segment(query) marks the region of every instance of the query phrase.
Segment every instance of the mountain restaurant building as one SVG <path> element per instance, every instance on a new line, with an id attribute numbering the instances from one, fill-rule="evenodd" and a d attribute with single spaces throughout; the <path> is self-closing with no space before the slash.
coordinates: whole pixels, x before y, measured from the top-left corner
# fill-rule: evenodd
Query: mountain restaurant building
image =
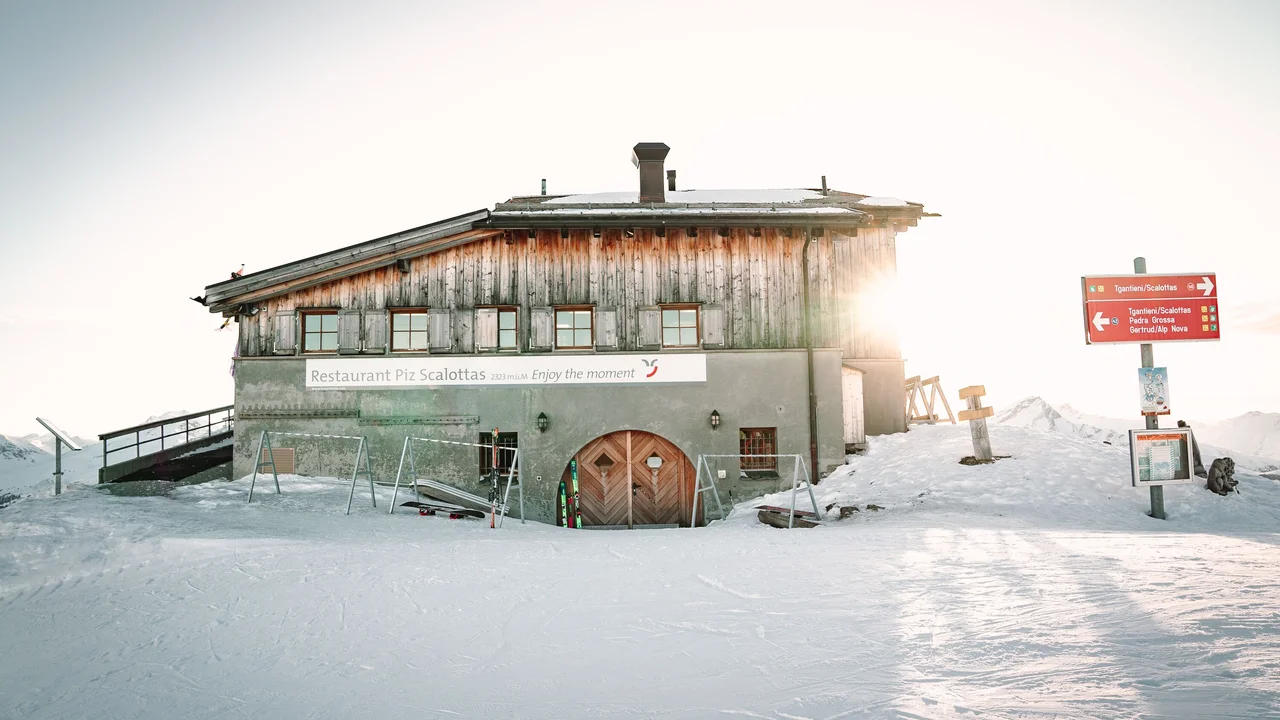
<path id="1" fill-rule="evenodd" d="M 576 457 L 585 525 L 624 526 L 689 523 L 699 454 L 800 454 L 822 476 L 868 435 L 904 431 L 903 362 L 888 308 L 896 280 L 895 237 L 927 214 L 921 204 L 822 189 L 676 191 L 674 171 L 663 174 L 667 145 L 642 142 L 634 147 L 640 192 L 521 197 L 481 210 L 211 285 L 203 296 L 210 310 L 238 320 L 239 344 L 235 366 L 235 477 L 250 474 L 261 430 L 367 437 L 376 480 L 393 481 L 406 436 L 479 443 L 497 427 L 500 445 L 518 447 L 528 517 L 545 522 L 558 521 L 558 484 Z M 419 475 L 485 495 L 490 456 L 474 448 L 439 444 L 416 452 Z M 775 491 L 791 470 L 766 457 L 735 461 L 717 485 L 726 502 Z M 350 475 L 354 447 L 340 440 L 296 438 L 297 472 L 312 475 Z"/>

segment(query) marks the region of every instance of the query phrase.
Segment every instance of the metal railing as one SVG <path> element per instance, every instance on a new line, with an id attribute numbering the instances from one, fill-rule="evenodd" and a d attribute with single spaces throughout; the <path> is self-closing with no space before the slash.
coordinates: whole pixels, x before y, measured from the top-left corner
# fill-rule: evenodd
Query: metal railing
<path id="1" fill-rule="evenodd" d="M 234 405 L 230 405 L 209 410 L 164 419 L 99 435 L 103 445 L 103 467 L 186 444 L 220 433 L 232 431 L 234 424 Z M 132 441 L 111 445 L 110 441 L 120 438 L 132 439 Z M 203 424 L 191 422 L 203 418 Z"/>

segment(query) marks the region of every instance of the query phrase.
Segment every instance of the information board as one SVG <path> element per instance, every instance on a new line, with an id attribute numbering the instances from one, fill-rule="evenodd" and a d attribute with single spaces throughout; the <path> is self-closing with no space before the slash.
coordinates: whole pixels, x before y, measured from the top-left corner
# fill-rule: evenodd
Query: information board
<path id="1" fill-rule="evenodd" d="M 1171 429 L 1130 430 L 1129 435 L 1133 486 L 1138 487 L 1175 484 L 1188 484 L 1194 482 L 1193 469 L 1191 465 L 1191 428 L 1175 428 Z"/>

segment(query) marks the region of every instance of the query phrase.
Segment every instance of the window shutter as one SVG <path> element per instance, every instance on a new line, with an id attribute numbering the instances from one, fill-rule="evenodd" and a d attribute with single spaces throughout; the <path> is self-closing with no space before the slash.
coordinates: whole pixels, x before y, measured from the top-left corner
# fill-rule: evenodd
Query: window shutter
<path id="1" fill-rule="evenodd" d="M 387 350 L 387 312 L 383 310 L 370 310 L 364 312 L 364 341 L 362 347 L 362 352 L 368 354 L 384 354 Z"/>
<path id="2" fill-rule="evenodd" d="M 475 312 L 475 320 L 474 331 L 475 347 L 477 352 L 493 351 L 498 345 L 498 310 L 494 308 L 478 308 Z"/>
<path id="3" fill-rule="evenodd" d="M 291 312 L 275 314 L 274 321 L 274 340 L 273 353 L 279 355 L 296 355 L 295 313 Z"/>
<path id="4" fill-rule="evenodd" d="M 618 348 L 618 316 L 617 309 L 613 307 L 596 307 L 594 317 L 594 325 L 595 345 L 598 350 L 613 350 Z"/>
<path id="5" fill-rule="evenodd" d="M 452 351 L 453 345 L 452 311 L 446 308 L 428 310 L 429 322 L 429 351 L 435 353 L 446 353 Z"/>
<path id="6" fill-rule="evenodd" d="M 530 307 L 530 331 L 529 350 L 534 351 L 550 351 L 554 346 L 554 332 L 555 328 L 554 313 L 554 307 Z"/>
<path id="7" fill-rule="evenodd" d="M 638 310 L 639 347 L 645 349 L 660 348 L 662 344 L 662 319 L 661 308 L 657 306 L 640 306 Z"/>
<path id="8" fill-rule="evenodd" d="M 708 304 L 701 307 L 701 318 L 703 334 L 703 345 L 707 347 L 720 347 L 724 346 L 725 330 L 725 317 L 724 306 L 720 304 Z"/>
<path id="9" fill-rule="evenodd" d="M 260 341 L 260 328 L 258 318 L 254 316 L 239 316 L 238 321 L 239 343 L 237 355 L 243 357 L 257 356 L 261 354 L 259 345 Z"/>
<path id="10" fill-rule="evenodd" d="M 360 310 L 340 310 L 338 314 L 338 354 L 354 354 L 360 352 L 361 318 Z"/>

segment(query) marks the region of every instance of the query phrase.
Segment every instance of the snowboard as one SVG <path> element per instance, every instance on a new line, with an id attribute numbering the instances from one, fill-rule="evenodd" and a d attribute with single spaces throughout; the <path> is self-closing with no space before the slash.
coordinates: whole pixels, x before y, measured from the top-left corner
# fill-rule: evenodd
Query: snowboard
<path id="1" fill-rule="evenodd" d="M 428 516 L 443 513 L 448 515 L 450 519 L 456 519 L 466 517 L 482 519 L 486 516 L 484 512 L 446 503 L 428 503 L 413 501 L 403 503 L 399 506 L 416 508 L 421 516 Z"/>

